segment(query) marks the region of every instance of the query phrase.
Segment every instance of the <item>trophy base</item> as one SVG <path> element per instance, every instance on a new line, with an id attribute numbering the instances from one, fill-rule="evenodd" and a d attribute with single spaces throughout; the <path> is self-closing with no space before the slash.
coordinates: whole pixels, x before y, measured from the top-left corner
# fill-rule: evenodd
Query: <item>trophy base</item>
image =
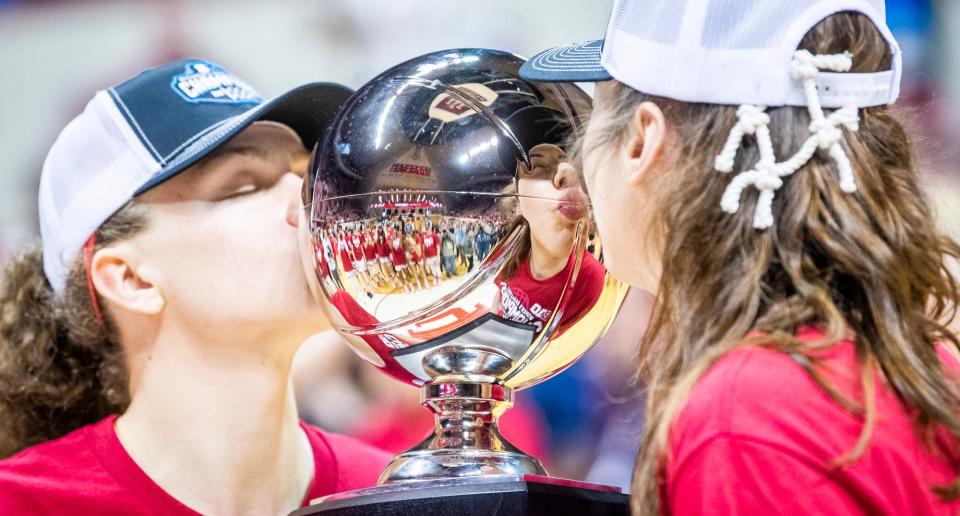
<path id="1" fill-rule="evenodd" d="M 445 383 L 438 380 L 421 388 L 421 403 L 435 414 L 435 432 L 408 451 L 396 455 L 381 474 L 378 483 L 385 484 L 489 475 L 548 475 L 539 460 L 522 452 L 506 440 L 500 433 L 497 422 L 500 413 L 513 404 L 513 389 L 502 385 L 478 383 Z M 464 356 L 482 356 L 489 360 L 485 351 L 472 349 L 467 353 L 443 348 L 432 357 L 446 361 L 465 360 Z"/>
<path id="2" fill-rule="evenodd" d="M 629 497 L 618 488 L 570 480 L 532 475 L 486 475 L 478 476 L 403 482 L 330 495 L 312 501 L 312 505 L 297 510 L 291 515 L 353 516 L 357 515 L 372 516 L 497 516 L 520 515 L 534 516 L 564 514 L 607 516 L 629 516 Z"/>

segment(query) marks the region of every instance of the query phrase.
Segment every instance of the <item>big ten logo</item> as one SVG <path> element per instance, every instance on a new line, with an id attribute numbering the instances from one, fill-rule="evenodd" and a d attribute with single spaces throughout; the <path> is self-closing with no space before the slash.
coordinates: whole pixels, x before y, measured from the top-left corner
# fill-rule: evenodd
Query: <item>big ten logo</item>
<path id="1" fill-rule="evenodd" d="M 417 339 L 430 340 L 439 337 L 476 319 L 488 312 L 487 306 L 477 303 L 472 309 L 468 310 L 461 307 L 453 307 L 433 317 L 418 322 L 414 324 L 417 329 L 408 330 L 410 336 Z"/>
<path id="2" fill-rule="evenodd" d="M 468 83 L 453 86 L 458 91 L 459 97 L 446 92 L 440 93 L 432 102 L 428 112 L 429 117 L 445 122 L 452 122 L 477 113 L 476 104 L 490 107 L 499 95 L 489 88 L 479 83 Z"/>

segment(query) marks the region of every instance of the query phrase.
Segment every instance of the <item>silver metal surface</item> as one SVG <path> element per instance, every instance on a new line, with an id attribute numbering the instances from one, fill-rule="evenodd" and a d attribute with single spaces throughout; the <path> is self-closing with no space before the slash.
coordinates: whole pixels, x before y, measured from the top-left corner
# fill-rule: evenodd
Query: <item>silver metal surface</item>
<path id="1" fill-rule="evenodd" d="M 336 329 L 359 355 L 397 380 L 424 387 L 424 405 L 437 415 L 437 433 L 413 449 L 397 457 L 381 479 L 387 481 L 498 473 L 543 473 L 541 465 L 505 441 L 497 430 L 497 417 L 512 404 L 512 391 L 543 381 L 573 363 L 603 334 L 619 307 L 627 289 L 604 273 L 580 175 L 569 163 L 564 149 L 590 111 L 590 98 L 573 84 L 534 83 L 518 78 L 522 59 L 510 53 L 481 49 L 459 49 L 432 53 L 395 66 L 364 85 L 350 98 L 314 152 L 305 182 L 302 249 L 305 262 L 315 271 L 310 284 Z"/>
<path id="2" fill-rule="evenodd" d="M 462 374 L 467 375 L 479 375 L 491 377 L 490 383 L 495 382 L 497 376 L 506 372 L 511 368 L 513 361 L 507 356 L 494 348 L 479 346 L 451 346 L 447 345 L 432 351 L 424 357 L 424 370 L 434 378 L 445 377 Z"/>
<path id="3" fill-rule="evenodd" d="M 513 391 L 509 387 L 487 384 L 432 384 L 421 387 L 421 399 L 424 405 L 434 412 L 437 424 L 436 432 L 412 449 L 396 456 L 381 475 L 379 483 L 386 483 L 441 478 L 499 474 L 525 474 L 546 475 L 546 471 L 538 460 L 518 450 L 500 434 L 497 421 L 499 416 L 513 401 Z"/>

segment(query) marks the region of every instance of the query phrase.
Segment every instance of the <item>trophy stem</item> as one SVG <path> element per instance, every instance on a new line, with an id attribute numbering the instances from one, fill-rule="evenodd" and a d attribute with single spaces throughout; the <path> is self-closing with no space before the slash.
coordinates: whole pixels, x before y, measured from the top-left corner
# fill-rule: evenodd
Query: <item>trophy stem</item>
<path id="1" fill-rule="evenodd" d="M 537 459 L 522 452 L 506 440 L 499 432 L 498 417 L 513 404 L 513 389 L 502 385 L 485 383 L 432 383 L 422 386 L 420 402 L 435 415 L 435 430 L 433 434 L 413 448 L 394 457 L 379 479 L 380 484 L 407 481 L 495 474 L 523 474 L 546 475 L 546 471 Z"/>

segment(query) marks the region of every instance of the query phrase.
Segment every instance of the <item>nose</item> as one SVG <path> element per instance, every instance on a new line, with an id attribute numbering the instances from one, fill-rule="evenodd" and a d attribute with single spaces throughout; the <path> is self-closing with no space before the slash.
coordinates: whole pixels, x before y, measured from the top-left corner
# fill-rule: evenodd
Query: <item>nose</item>
<path id="1" fill-rule="evenodd" d="M 567 161 L 562 161 L 558 163 L 556 174 L 554 176 L 554 184 L 555 188 L 560 189 L 566 188 L 574 186 L 578 183 L 578 173 L 575 167 Z"/>
<path id="2" fill-rule="evenodd" d="M 278 189 L 282 192 L 283 197 L 285 201 L 285 215 L 287 223 L 291 226 L 295 228 L 299 226 L 299 218 L 302 202 L 302 193 L 303 179 L 297 174 L 291 172 L 283 175 L 280 180 Z"/>

